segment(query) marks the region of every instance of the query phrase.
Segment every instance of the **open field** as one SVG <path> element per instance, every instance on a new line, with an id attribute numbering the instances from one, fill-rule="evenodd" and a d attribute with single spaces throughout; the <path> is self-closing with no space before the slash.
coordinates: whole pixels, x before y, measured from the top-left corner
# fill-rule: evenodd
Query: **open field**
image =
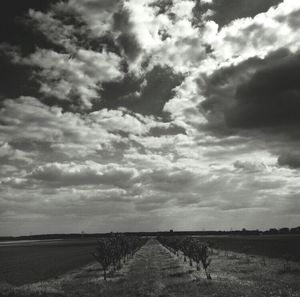
<path id="1" fill-rule="evenodd" d="M 4 243 L 0 246 L 0 281 L 9 283 L 15 285 L 21 285 L 48 279 L 59 276 L 69 271 L 80 267 L 94 261 L 91 253 L 95 251 L 96 239 L 71 239 L 69 240 L 55 240 L 39 241 Z M 275 236 L 200 236 L 205 241 L 209 241 L 213 243 L 215 248 L 224 250 L 257 255 L 263 255 L 269 257 L 281 258 L 286 254 L 291 254 L 293 261 L 300 261 L 300 236 L 295 235 L 291 236 L 283 236 L 277 235 Z"/>
<path id="2" fill-rule="evenodd" d="M 92 297 L 96 296 L 115 297 L 155 297 L 175 297 L 179 296 L 192 297 L 266 297 L 300 297 L 300 264 L 292 263 L 292 271 L 288 273 L 282 271 L 282 260 L 268 258 L 263 261 L 263 257 L 255 256 L 248 257 L 245 255 L 232 252 L 228 254 L 218 251 L 212 255 L 212 264 L 210 270 L 212 277 L 211 281 L 206 280 L 203 270 L 196 271 L 195 262 L 191 268 L 181 255 L 175 256 L 155 240 L 151 239 L 147 242 L 123 268 L 112 276 L 107 281 L 103 281 L 103 273 L 98 263 L 91 264 L 59 278 L 33 284 L 16 287 L 2 286 L 0 293 L 0 297 L 33 297 L 37 296 L 50 297 Z"/>
<path id="3" fill-rule="evenodd" d="M 205 241 L 212 243 L 214 247 L 218 249 L 231 251 L 250 254 L 261 255 L 269 257 L 280 258 L 287 257 L 285 256 L 289 255 L 293 261 L 300 261 L 300 235 L 263 235 L 261 236 L 198 236 Z"/>
<path id="4" fill-rule="evenodd" d="M 0 282 L 6 282 L 15 285 L 19 285 L 39 281 L 58 276 L 68 271 L 82 266 L 94 261 L 93 256 L 90 254 L 95 250 L 96 240 L 57 240 L 53 241 L 39 241 L 29 242 L 9 243 L 0 245 Z"/>

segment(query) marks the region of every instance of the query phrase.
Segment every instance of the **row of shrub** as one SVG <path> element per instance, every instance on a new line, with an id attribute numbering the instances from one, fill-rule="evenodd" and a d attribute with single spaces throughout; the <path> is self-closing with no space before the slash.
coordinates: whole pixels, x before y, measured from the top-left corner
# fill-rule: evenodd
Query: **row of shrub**
<path id="1" fill-rule="evenodd" d="M 93 254 L 96 259 L 101 265 L 104 271 L 104 281 L 107 277 L 107 272 L 111 267 L 113 272 L 122 267 L 122 262 L 125 263 L 129 257 L 133 256 L 136 251 L 142 246 L 144 245 L 146 240 L 142 238 L 134 237 L 130 237 L 118 234 L 111 234 L 110 237 L 98 239 L 96 250 L 97 251 Z"/>
<path id="2" fill-rule="evenodd" d="M 208 270 L 209 265 L 211 264 L 211 260 L 212 250 L 209 244 L 205 242 L 200 241 L 199 239 L 191 237 L 157 237 L 158 241 L 164 246 L 172 252 L 178 256 L 179 256 L 180 250 L 183 254 L 185 263 L 188 257 L 190 266 L 192 266 L 194 260 L 196 263 L 198 272 L 200 269 L 200 263 L 201 263 L 207 278 L 207 279 L 211 280 L 211 276 Z"/>

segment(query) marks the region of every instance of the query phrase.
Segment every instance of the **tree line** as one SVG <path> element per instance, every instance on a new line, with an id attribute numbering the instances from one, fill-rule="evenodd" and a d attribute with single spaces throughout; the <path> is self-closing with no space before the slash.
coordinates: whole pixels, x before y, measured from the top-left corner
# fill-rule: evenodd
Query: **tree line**
<path id="1" fill-rule="evenodd" d="M 182 238 L 176 237 L 157 237 L 158 241 L 164 246 L 172 252 L 178 256 L 179 256 L 180 251 L 182 252 L 184 257 L 184 261 L 186 262 L 188 257 L 190 266 L 192 266 L 194 260 L 196 263 L 196 267 L 199 272 L 200 269 L 200 263 L 201 263 L 205 273 L 207 279 L 210 280 L 211 276 L 208 269 L 211 263 L 212 250 L 209 243 L 200 241 L 199 239 L 191 237 L 186 237 Z"/>
<path id="2" fill-rule="evenodd" d="M 129 237 L 124 235 L 118 234 L 111 234 L 110 237 L 102 238 L 97 240 L 96 252 L 92 254 L 95 258 L 101 265 L 104 272 L 104 280 L 108 279 L 107 278 L 107 271 L 111 268 L 114 272 L 122 267 L 122 263 L 124 263 L 131 257 L 145 244 L 146 240 L 147 239 L 135 237 Z"/>

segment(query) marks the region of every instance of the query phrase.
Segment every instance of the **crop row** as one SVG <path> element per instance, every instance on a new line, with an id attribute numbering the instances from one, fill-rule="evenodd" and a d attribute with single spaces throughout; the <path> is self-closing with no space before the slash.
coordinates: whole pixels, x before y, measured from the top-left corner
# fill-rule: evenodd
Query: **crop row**
<path id="1" fill-rule="evenodd" d="M 114 271 L 121 268 L 122 264 L 126 262 L 130 256 L 133 256 L 138 249 L 145 244 L 145 239 L 136 237 L 130 237 L 122 235 L 117 234 L 113 234 L 107 238 L 103 238 L 99 239 L 97 243 L 96 252 L 93 254 L 96 259 L 101 265 L 103 269 L 104 273 L 104 281 L 107 277 L 107 272 L 110 267 Z"/>
<path id="2" fill-rule="evenodd" d="M 200 269 L 200 263 L 201 263 L 206 275 L 207 279 L 211 280 L 211 276 L 208 270 L 208 268 L 211 263 L 211 259 L 212 251 L 208 243 L 200 241 L 199 239 L 191 237 L 186 237 L 182 238 L 176 237 L 157 237 L 158 241 L 164 246 L 172 252 L 178 256 L 180 250 L 184 256 L 184 262 L 189 258 L 190 266 L 192 266 L 193 259 L 196 263 L 198 272 Z"/>

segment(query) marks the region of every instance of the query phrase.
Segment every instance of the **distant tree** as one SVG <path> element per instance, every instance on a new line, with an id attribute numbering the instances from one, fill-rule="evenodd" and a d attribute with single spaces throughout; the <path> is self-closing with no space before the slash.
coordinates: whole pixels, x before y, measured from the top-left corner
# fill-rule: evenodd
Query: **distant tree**
<path id="1" fill-rule="evenodd" d="M 268 230 L 268 233 L 271 234 L 278 234 L 279 232 L 276 228 L 272 228 Z"/>
<path id="2" fill-rule="evenodd" d="M 280 228 L 279 231 L 280 234 L 289 234 L 290 230 L 289 228 Z"/>
<path id="3" fill-rule="evenodd" d="M 296 228 L 291 228 L 290 231 L 291 234 L 300 234 L 300 227 L 294 227 Z"/>

